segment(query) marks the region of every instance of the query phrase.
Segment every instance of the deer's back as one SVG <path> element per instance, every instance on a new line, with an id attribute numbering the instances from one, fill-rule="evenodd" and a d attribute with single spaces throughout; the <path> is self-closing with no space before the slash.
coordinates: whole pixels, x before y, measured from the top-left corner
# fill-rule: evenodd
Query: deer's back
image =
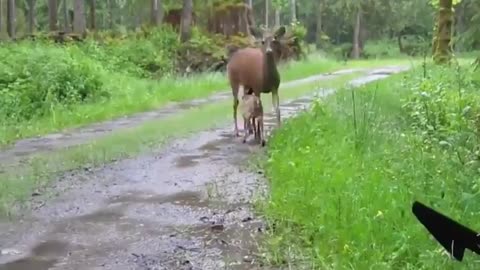
<path id="1" fill-rule="evenodd" d="M 233 85 L 243 85 L 247 88 L 252 88 L 256 91 L 261 91 L 263 86 L 263 57 L 264 57 L 263 53 L 260 49 L 254 48 L 244 48 L 235 52 L 231 57 L 229 62 L 227 66 L 227 71 L 230 82 Z"/>

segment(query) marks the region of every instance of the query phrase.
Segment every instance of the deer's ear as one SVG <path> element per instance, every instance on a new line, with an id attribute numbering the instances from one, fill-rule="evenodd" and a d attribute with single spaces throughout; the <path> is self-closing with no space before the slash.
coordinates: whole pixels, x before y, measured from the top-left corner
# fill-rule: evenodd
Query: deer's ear
<path id="1" fill-rule="evenodd" d="M 282 37 L 283 37 L 283 36 L 286 32 L 285 26 L 281 26 L 275 31 L 275 35 L 274 33 L 276 39 L 278 39 Z"/>
<path id="2" fill-rule="evenodd" d="M 263 36 L 263 34 L 261 30 L 260 29 L 253 26 L 250 26 L 249 28 L 252 35 L 257 39 L 261 39 Z"/>

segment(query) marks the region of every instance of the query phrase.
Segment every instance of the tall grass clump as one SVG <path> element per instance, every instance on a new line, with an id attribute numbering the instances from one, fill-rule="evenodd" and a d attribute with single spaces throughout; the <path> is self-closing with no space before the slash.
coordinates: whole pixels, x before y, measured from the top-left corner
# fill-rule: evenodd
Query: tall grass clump
<path id="1" fill-rule="evenodd" d="M 458 69 L 453 68 L 428 67 L 427 78 L 419 68 L 355 90 L 345 89 L 324 101 L 318 101 L 311 110 L 285 123 L 274 135 L 269 143 L 268 160 L 264 165 L 271 187 L 271 195 L 262 208 L 272 229 L 266 242 L 267 260 L 272 264 L 287 264 L 295 268 L 328 269 L 478 269 L 474 256 L 469 251 L 461 264 L 450 259 L 411 213 L 413 200 L 419 200 L 473 228 L 479 229 L 480 211 L 479 191 L 480 167 L 478 143 L 480 138 L 478 83 L 478 75 L 465 67 Z"/>
<path id="2" fill-rule="evenodd" d="M 180 45 L 178 38 L 178 34 L 169 26 L 164 26 L 133 34 L 125 38 L 114 38 L 107 36 L 95 39 L 90 38 L 83 43 L 79 44 L 80 48 L 93 59 L 103 63 L 111 71 L 147 78 L 152 77 L 158 78 L 163 75 L 173 73 L 175 66 L 175 61 Z"/>
<path id="3" fill-rule="evenodd" d="M 63 105 L 67 106 L 76 103 L 97 100 L 108 93 L 104 91 L 101 75 L 104 70 L 98 62 L 92 60 L 75 47 L 62 48 L 54 45 L 46 45 L 29 42 L 5 45 L 0 48 L 0 56 L 2 60 L 0 64 L 0 118 L 7 122 L 28 120 L 48 114 L 52 107 Z"/>

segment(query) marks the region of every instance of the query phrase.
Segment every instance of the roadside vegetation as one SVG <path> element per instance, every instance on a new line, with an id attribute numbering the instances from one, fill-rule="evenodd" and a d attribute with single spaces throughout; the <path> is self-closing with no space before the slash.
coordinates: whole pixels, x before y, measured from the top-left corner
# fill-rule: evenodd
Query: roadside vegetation
<path id="1" fill-rule="evenodd" d="M 478 269 L 478 259 L 468 250 L 462 263 L 455 262 L 419 222 L 411 212 L 413 202 L 417 200 L 476 230 L 480 219 L 479 187 L 480 97 L 479 39 L 478 27 L 462 24 L 467 21 L 479 23 L 480 5 L 475 1 L 468 0 L 384 1 L 326 1 L 316 6 L 323 12 L 344 14 L 343 19 L 355 22 L 354 27 L 348 26 L 346 32 L 353 37 L 353 41 L 324 47 L 340 60 L 358 56 L 369 59 L 390 58 L 405 54 L 421 60 L 409 71 L 356 89 L 344 88 L 333 95 L 316 102 L 311 110 L 285 122 L 270 138 L 266 155 L 260 163 L 265 171 L 271 192 L 266 200 L 260 201 L 259 209 L 266 217 L 269 229 L 264 246 L 266 264 L 294 269 Z M 377 38 L 361 43 L 364 27 Z M 324 38 L 332 41 L 332 34 Z M 386 33 L 395 33 L 396 38 Z"/>
<path id="2" fill-rule="evenodd" d="M 356 269 L 477 269 L 473 253 L 467 252 L 465 261 L 461 264 L 451 260 L 410 212 L 413 200 L 418 200 L 477 230 L 480 213 L 478 173 L 480 168 L 478 148 L 480 137 L 480 100 L 478 96 L 480 73 L 468 65 L 448 67 L 428 65 L 424 70 L 421 67 L 357 89 L 343 89 L 333 96 L 318 101 L 310 111 L 288 121 L 274 135 L 269 142 L 268 157 L 265 167 L 267 176 L 270 180 L 271 195 L 264 209 L 273 230 L 267 245 L 270 264 L 291 264 L 295 268 L 303 263 L 316 269 L 337 269 L 346 267 Z"/>

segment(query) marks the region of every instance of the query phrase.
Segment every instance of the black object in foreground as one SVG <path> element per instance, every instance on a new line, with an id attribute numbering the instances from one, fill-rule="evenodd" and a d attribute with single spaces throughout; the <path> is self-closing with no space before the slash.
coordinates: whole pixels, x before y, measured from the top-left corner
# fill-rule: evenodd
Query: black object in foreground
<path id="1" fill-rule="evenodd" d="M 435 238 L 456 260 L 461 261 L 463 260 L 465 249 L 469 249 L 479 255 L 480 255 L 480 238 L 478 238 L 478 233 L 453 220 L 448 217 L 417 201 L 415 201 L 412 207 L 412 211 L 417 218 Z"/>

